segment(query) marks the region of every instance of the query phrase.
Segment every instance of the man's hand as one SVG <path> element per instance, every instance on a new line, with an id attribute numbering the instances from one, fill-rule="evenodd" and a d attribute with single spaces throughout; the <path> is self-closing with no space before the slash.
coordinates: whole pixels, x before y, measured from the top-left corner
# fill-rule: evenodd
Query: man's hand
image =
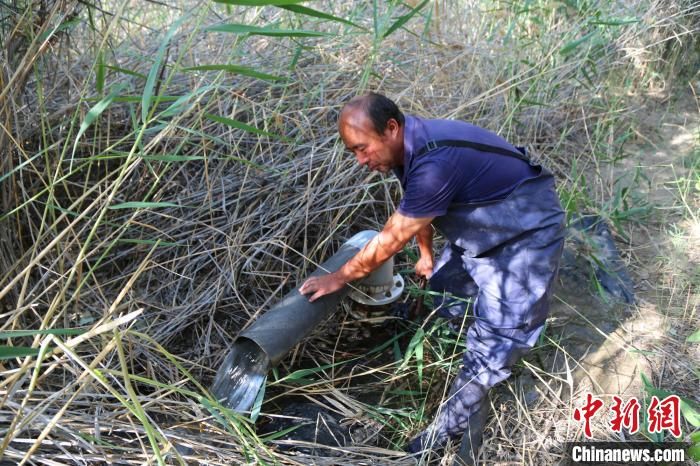
<path id="1" fill-rule="evenodd" d="M 307 295 L 311 294 L 308 301 L 312 302 L 325 295 L 333 293 L 341 289 L 346 283 L 337 272 L 321 276 L 308 278 L 299 289 L 299 292 L 303 295 Z"/>
<path id="2" fill-rule="evenodd" d="M 420 259 L 416 262 L 415 269 L 416 274 L 420 277 L 430 278 L 433 272 L 433 268 L 434 266 L 432 254 L 428 255 L 421 255 Z"/>

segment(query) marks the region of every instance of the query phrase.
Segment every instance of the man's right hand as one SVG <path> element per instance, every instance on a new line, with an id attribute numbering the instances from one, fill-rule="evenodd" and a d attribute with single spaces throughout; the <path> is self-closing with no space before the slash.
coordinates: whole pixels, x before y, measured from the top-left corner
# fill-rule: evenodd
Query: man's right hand
<path id="1" fill-rule="evenodd" d="M 321 297 L 335 292 L 341 289 L 346 283 L 342 278 L 338 272 L 328 274 L 316 277 L 311 277 L 306 280 L 299 289 L 299 292 L 303 295 L 309 295 L 309 301 L 312 302 Z"/>
<path id="2" fill-rule="evenodd" d="M 419 276 L 425 277 L 426 279 L 430 278 L 433 272 L 434 263 L 433 262 L 433 257 L 430 255 L 421 255 L 420 259 L 416 262 L 415 269 L 416 274 Z"/>

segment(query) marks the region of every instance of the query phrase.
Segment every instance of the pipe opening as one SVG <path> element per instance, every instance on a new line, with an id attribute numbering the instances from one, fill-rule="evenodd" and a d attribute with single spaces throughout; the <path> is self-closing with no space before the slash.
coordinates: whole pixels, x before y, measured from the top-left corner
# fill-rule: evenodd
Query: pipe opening
<path id="1" fill-rule="evenodd" d="M 215 398 L 223 405 L 237 412 L 245 412 L 250 411 L 260 390 L 265 382 L 270 363 L 270 359 L 260 346 L 252 340 L 244 337 L 238 337 L 217 373 L 212 385 L 211 391 Z"/>

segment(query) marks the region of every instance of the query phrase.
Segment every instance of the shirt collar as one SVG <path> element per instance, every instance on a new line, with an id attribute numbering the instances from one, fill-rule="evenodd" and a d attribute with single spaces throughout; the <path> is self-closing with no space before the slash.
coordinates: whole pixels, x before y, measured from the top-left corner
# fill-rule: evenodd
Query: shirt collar
<path id="1" fill-rule="evenodd" d="M 404 165 L 394 169 L 395 174 L 399 179 L 402 186 L 405 186 L 406 176 L 413 160 L 415 146 L 414 141 L 414 137 L 416 129 L 416 118 L 410 115 L 405 115 L 403 139 L 404 145 Z"/>
<path id="2" fill-rule="evenodd" d="M 415 133 L 416 129 L 416 122 L 415 117 L 406 114 L 405 119 L 404 132 L 403 136 L 404 140 L 404 166 L 408 168 L 409 162 L 413 159 Z"/>

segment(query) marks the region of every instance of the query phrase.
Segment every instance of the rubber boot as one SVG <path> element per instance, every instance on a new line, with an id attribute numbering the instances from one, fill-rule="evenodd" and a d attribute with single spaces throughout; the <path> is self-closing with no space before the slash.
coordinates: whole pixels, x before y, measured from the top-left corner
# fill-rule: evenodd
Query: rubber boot
<path id="1" fill-rule="evenodd" d="M 443 447 L 449 439 L 458 439 L 470 425 L 470 419 L 481 410 L 486 398 L 488 388 L 479 383 L 472 375 L 462 370 L 452 384 L 448 398 L 441 406 L 438 414 L 432 423 L 420 434 L 407 445 L 406 450 L 410 452 L 415 453 L 428 449 L 438 449 Z"/>
<path id="2" fill-rule="evenodd" d="M 478 459 L 479 451 L 483 441 L 483 434 L 490 410 L 488 401 L 487 400 L 481 404 L 480 409 L 470 417 L 468 425 L 463 435 L 458 453 L 453 463 L 453 466 L 476 466 Z"/>

